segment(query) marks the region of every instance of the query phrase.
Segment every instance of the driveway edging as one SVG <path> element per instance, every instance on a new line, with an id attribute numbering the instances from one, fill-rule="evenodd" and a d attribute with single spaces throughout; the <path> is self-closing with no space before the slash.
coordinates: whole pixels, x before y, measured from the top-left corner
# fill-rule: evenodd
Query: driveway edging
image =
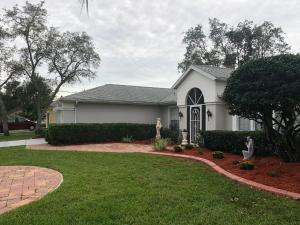
<path id="1" fill-rule="evenodd" d="M 295 192 L 288 191 L 270 186 L 266 185 L 253 181 L 240 177 L 227 171 L 208 159 L 204 159 L 204 158 L 187 155 L 182 155 L 169 153 L 157 152 L 144 152 L 147 154 L 159 155 L 166 156 L 176 157 L 195 160 L 203 163 L 211 167 L 217 172 L 231 179 L 240 183 L 245 184 L 256 189 L 265 191 L 270 192 L 274 194 L 291 198 L 295 200 L 300 200 L 300 194 Z"/>

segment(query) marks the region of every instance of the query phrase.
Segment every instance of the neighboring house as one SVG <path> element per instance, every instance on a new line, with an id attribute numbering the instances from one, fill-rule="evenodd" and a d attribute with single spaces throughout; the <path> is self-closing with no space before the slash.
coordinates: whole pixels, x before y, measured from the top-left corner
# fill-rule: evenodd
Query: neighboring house
<path id="1" fill-rule="evenodd" d="M 75 94 L 60 98 L 60 99 L 52 104 L 47 116 L 48 123 L 138 123 L 155 124 L 157 118 L 161 118 L 163 126 L 175 129 L 187 129 L 190 135 L 190 141 L 195 142 L 197 134 L 199 130 L 255 130 L 260 128 L 252 121 L 234 116 L 229 115 L 227 107 L 221 98 L 226 85 L 226 81 L 232 72 L 232 69 L 201 65 L 192 65 L 176 82 L 170 89 L 166 88 L 143 87 L 123 85 L 118 85 L 108 84 Z"/>

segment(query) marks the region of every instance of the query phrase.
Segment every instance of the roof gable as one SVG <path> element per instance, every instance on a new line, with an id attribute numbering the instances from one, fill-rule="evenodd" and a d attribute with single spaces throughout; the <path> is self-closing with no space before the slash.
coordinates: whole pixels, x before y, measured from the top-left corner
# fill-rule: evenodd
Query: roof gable
<path id="1" fill-rule="evenodd" d="M 185 79 L 190 73 L 192 71 L 196 71 L 202 75 L 212 80 L 219 80 L 226 81 L 230 76 L 233 71 L 233 69 L 228 68 L 224 68 L 206 65 L 191 65 L 186 72 L 179 77 L 179 78 L 172 87 L 172 88 L 176 89 Z"/>

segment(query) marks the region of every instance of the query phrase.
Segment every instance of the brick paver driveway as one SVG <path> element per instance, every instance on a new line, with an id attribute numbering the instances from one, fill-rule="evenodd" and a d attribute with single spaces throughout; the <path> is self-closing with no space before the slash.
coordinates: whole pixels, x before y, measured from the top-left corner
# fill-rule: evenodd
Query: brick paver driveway
<path id="1" fill-rule="evenodd" d="M 35 200 L 39 199 L 48 193 L 56 189 L 62 182 L 63 178 L 62 174 L 54 170 L 46 168 L 30 166 L 0 166 L 0 214 L 21 206 L 31 202 Z"/>
<path id="2" fill-rule="evenodd" d="M 151 145 L 144 144 L 128 143 L 101 143 L 97 144 L 83 144 L 73 145 L 55 146 L 47 144 L 35 145 L 27 145 L 26 147 L 27 149 L 38 150 L 54 150 L 75 151 L 81 151 L 102 152 L 148 152 L 153 150 L 153 146 Z"/>

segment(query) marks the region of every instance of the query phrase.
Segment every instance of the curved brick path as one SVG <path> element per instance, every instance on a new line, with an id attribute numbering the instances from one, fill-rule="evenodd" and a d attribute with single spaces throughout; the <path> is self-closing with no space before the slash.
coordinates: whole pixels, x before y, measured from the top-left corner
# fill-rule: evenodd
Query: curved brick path
<path id="1" fill-rule="evenodd" d="M 146 152 L 153 151 L 153 149 L 152 145 L 141 144 L 129 143 L 101 143 L 97 144 L 88 144 L 68 145 L 64 145 L 56 146 L 48 144 L 32 145 L 27 145 L 26 147 L 27 149 L 36 150 L 55 150 L 60 151 L 58 150 L 69 151 L 79 151 L 100 152 L 116 152 L 120 153 L 141 152 Z"/>
<path id="2" fill-rule="evenodd" d="M 187 155 L 182 155 L 169 153 L 157 152 L 148 152 L 148 154 L 152 154 L 159 155 L 177 157 L 189 159 L 191 159 L 202 162 L 211 167 L 217 172 L 224 175 L 229 178 L 240 183 L 245 184 L 251 187 L 253 187 L 257 189 L 262 190 L 273 193 L 279 195 L 291 198 L 296 200 L 300 200 L 300 194 L 298 193 L 292 192 L 277 188 L 262 184 L 243 178 L 233 174 L 225 170 L 213 162 L 209 160 L 199 157 Z"/>
<path id="3" fill-rule="evenodd" d="M 36 200 L 44 196 L 48 193 L 53 191 L 62 183 L 63 179 L 62 174 L 54 170 L 46 168 L 30 166 L 0 166 L 0 214 L 19 207 Z"/>

